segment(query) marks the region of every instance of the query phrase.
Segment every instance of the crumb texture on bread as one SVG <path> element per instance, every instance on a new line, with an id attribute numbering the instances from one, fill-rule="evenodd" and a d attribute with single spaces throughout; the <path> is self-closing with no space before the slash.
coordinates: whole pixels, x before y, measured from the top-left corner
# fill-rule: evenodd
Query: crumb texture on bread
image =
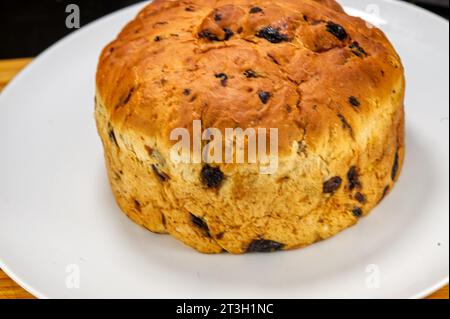
<path id="1" fill-rule="evenodd" d="M 268 252 L 302 247 L 330 237 L 354 224 L 373 209 L 391 190 L 400 173 L 404 156 L 404 70 L 398 55 L 383 32 L 359 18 L 348 16 L 335 0 L 194 0 L 190 1 L 156 0 L 143 9 L 102 52 L 98 66 L 95 117 L 104 148 L 109 177 L 117 201 L 123 211 L 134 221 L 156 233 L 167 233 L 202 253 L 221 253 Z M 175 164 L 170 159 L 170 150 L 175 142 L 170 140 L 170 132 L 177 127 L 192 131 L 193 120 L 201 120 L 203 128 L 279 128 L 279 168 L 273 175 L 262 175 L 256 164 Z"/>

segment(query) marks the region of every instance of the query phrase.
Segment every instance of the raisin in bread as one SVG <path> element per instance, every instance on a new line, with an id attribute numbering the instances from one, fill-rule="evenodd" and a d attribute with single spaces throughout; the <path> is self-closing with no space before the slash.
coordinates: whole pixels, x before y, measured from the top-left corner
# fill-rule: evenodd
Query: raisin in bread
<path id="1" fill-rule="evenodd" d="M 229 252 L 234 254 L 292 249 L 305 246 L 330 237 L 356 223 L 367 214 L 389 193 L 398 177 L 404 159 L 404 73 L 400 58 L 384 34 L 361 19 L 347 15 L 335 0 L 156 0 L 143 9 L 103 51 L 98 66 L 95 117 L 104 148 L 107 168 L 114 195 L 123 212 L 137 223 L 156 233 L 166 233 L 203 253 Z M 192 128 L 193 120 L 201 120 L 204 128 L 279 128 L 279 168 L 272 174 L 261 174 L 256 164 L 174 164 L 169 154 L 175 142 L 170 140 L 170 132 L 176 128 Z"/>

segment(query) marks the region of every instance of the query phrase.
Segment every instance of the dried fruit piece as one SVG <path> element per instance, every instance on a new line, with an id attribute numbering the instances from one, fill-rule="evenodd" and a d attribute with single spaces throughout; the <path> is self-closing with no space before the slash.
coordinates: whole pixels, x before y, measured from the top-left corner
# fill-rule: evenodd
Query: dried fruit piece
<path id="1" fill-rule="evenodd" d="M 363 214 L 363 212 L 361 208 L 357 207 L 355 207 L 352 211 L 353 215 L 358 218 L 362 216 Z"/>
<path id="2" fill-rule="evenodd" d="M 330 194 L 328 193 L 332 193 L 338 190 L 340 187 L 342 183 L 342 178 L 338 176 L 337 176 L 330 179 L 323 184 L 323 193 Z"/>
<path id="3" fill-rule="evenodd" d="M 222 184 L 224 177 L 224 175 L 220 168 L 216 168 L 209 166 L 211 165 L 206 165 L 202 168 L 201 173 L 201 180 L 203 184 L 210 188 L 217 188 Z"/>
<path id="4" fill-rule="evenodd" d="M 357 188 L 361 187 L 361 184 L 359 178 L 358 170 L 356 166 L 352 166 L 349 170 L 347 174 L 347 176 L 349 183 L 349 189 L 351 190 L 355 190 L 353 189 Z"/>
<path id="5" fill-rule="evenodd" d="M 250 10 L 250 14 L 254 14 L 258 13 L 263 12 L 263 9 L 259 7 L 252 7 Z"/>
<path id="6" fill-rule="evenodd" d="M 245 77 L 246 76 L 248 78 L 257 78 L 258 76 L 258 74 L 254 71 L 250 69 L 248 70 L 247 70 L 243 73 Z"/>
<path id="7" fill-rule="evenodd" d="M 399 164 L 399 149 L 397 148 L 395 155 L 393 166 L 392 165 L 391 178 L 394 182 L 395 180 L 398 172 Z"/>
<path id="8" fill-rule="evenodd" d="M 134 200 L 134 205 L 135 209 L 137 212 L 141 212 L 141 206 L 140 202 L 135 199 Z"/>
<path id="9" fill-rule="evenodd" d="M 160 36 L 156 36 L 154 39 L 155 42 L 158 42 L 162 40 L 162 37 Z"/>
<path id="10" fill-rule="evenodd" d="M 234 32 L 232 30 L 225 28 L 223 30 L 225 34 L 224 41 L 228 41 L 234 34 Z"/>
<path id="11" fill-rule="evenodd" d="M 357 56 L 361 58 L 368 56 L 368 55 L 363 48 L 361 48 L 358 42 L 355 41 L 351 43 L 349 47 L 353 53 Z"/>
<path id="12" fill-rule="evenodd" d="M 359 203 L 364 204 L 366 202 L 366 198 L 365 197 L 362 193 L 358 192 L 355 194 L 355 198 Z"/>
<path id="13" fill-rule="evenodd" d="M 284 245 L 284 244 L 274 241 L 270 240 L 258 239 L 256 240 L 255 240 L 248 246 L 247 251 L 248 253 L 257 252 L 265 253 L 278 251 L 283 249 Z"/>
<path id="14" fill-rule="evenodd" d="M 224 232 L 221 232 L 215 236 L 217 240 L 222 240 L 225 234 Z"/>
<path id="15" fill-rule="evenodd" d="M 216 22 L 220 22 L 222 19 L 222 14 L 218 12 L 217 11 L 214 15 L 214 19 Z"/>
<path id="16" fill-rule="evenodd" d="M 289 37 L 287 35 L 280 33 L 280 30 L 275 28 L 271 26 L 267 26 L 258 31 L 256 35 L 257 37 L 266 39 L 268 41 L 275 44 L 280 43 L 285 41 L 289 41 Z"/>
<path id="17" fill-rule="evenodd" d="M 191 94 L 191 90 L 189 89 L 184 89 L 183 91 L 183 95 L 188 96 Z"/>
<path id="18" fill-rule="evenodd" d="M 264 91 L 260 91 L 259 90 L 258 95 L 260 99 L 263 104 L 267 104 L 270 98 L 271 98 L 271 94 L 268 92 Z"/>
<path id="19" fill-rule="evenodd" d="M 284 109 L 285 109 L 287 113 L 291 113 L 292 111 L 292 107 L 290 105 L 286 104 L 284 107 Z"/>
<path id="20" fill-rule="evenodd" d="M 346 30 L 340 25 L 330 21 L 331 22 L 327 22 L 326 26 L 326 30 L 337 38 L 342 41 L 346 39 L 348 35 L 347 34 Z"/>
<path id="21" fill-rule="evenodd" d="M 111 127 L 108 132 L 108 134 L 110 141 L 114 143 L 117 147 L 119 147 L 114 131 Z"/>
<path id="22" fill-rule="evenodd" d="M 159 179 L 160 181 L 164 182 L 168 180 L 169 178 L 166 174 L 160 171 L 156 165 L 152 165 L 152 169 L 155 174 Z"/>
<path id="23" fill-rule="evenodd" d="M 215 34 L 208 30 L 204 30 L 200 32 L 199 31 L 198 36 L 199 38 L 206 39 L 210 41 L 220 41 L 220 39 Z"/>
<path id="24" fill-rule="evenodd" d="M 125 105 L 129 102 L 131 98 L 135 91 L 135 87 L 134 87 L 129 90 L 127 95 L 123 101 L 123 103 L 121 104 Z"/>
<path id="25" fill-rule="evenodd" d="M 149 156 L 153 156 L 153 148 L 152 148 L 149 146 L 145 145 L 145 147 L 144 145 L 145 149 L 147 152 Z"/>
<path id="26" fill-rule="evenodd" d="M 126 95 L 120 99 L 120 101 L 115 107 L 115 109 L 117 109 L 126 105 L 131 99 L 136 89 L 136 87 L 133 87 L 128 90 L 127 95 Z"/>
<path id="27" fill-rule="evenodd" d="M 165 229 L 167 225 L 167 223 L 166 218 L 164 214 L 165 213 L 161 213 L 161 220 L 162 224 L 164 227 Z"/>
<path id="28" fill-rule="evenodd" d="M 361 105 L 359 101 L 356 97 L 352 96 L 350 96 L 348 100 L 348 101 L 351 105 L 355 107 L 359 107 Z"/>
<path id="29" fill-rule="evenodd" d="M 223 29 L 224 34 L 224 38 L 222 39 L 221 39 L 215 34 L 209 30 L 202 30 L 202 31 L 198 33 L 198 37 L 202 39 L 206 39 L 213 42 L 222 41 L 228 41 L 234 34 L 235 33 L 231 30 L 226 28 Z"/>
<path id="30" fill-rule="evenodd" d="M 349 130 L 350 133 L 353 138 L 353 129 L 346 119 L 343 115 L 339 113 L 338 116 L 343 126 L 343 128 Z"/>
<path id="31" fill-rule="evenodd" d="M 191 213 L 191 221 L 193 225 L 197 227 L 202 231 L 209 237 L 210 237 L 210 235 L 209 228 L 207 224 L 203 219 L 196 216 Z"/>
<path id="32" fill-rule="evenodd" d="M 277 60 L 275 56 L 271 54 L 267 54 L 268 58 L 274 63 L 278 65 L 281 65 L 279 61 Z"/>
<path id="33" fill-rule="evenodd" d="M 221 85 L 225 87 L 226 85 L 227 87 L 228 77 L 225 73 L 217 73 L 219 74 L 215 74 L 215 77 L 219 79 L 221 79 Z"/>

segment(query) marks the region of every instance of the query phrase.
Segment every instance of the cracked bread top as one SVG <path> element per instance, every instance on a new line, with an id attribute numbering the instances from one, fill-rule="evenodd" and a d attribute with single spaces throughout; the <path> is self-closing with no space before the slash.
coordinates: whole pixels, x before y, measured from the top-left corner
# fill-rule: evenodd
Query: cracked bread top
<path id="1" fill-rule="evenodd" d="M 299 140 L 318 151 L 329 146 L 330 136 L 355 142 L 363 148 L 370 135 L 376 133 L 376 122 L 381 118 L 388 119 L 403 106 L 404 85 L 403 68 L 399 57 L 383 33 L 359 18 L 348 16 L 334 0 L 194 0 L 188 1 L 157 0 L 146 6 L 102 52 L 97 74 L 97 98 L 106 108 L 112 124 L 116 129 L 137 131 L 144 136 L 169 146 L 173 143 L 169 139 L 172 129 L 180 127 L 192 129 L 192 120 L 201 120 L 204 128 L 279 128 L 279 154 L 292 152 L 294 146 L 300 147 Z"/>

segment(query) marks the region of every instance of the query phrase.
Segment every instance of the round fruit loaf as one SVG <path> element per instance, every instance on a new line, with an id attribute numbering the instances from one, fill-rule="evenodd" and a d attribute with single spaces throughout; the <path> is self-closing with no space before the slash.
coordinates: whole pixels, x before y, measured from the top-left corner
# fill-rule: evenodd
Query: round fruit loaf
<path id="1" fill-rule="evenodd" d="M 400 58 L 382 31 L 359 18 L 347 15 L 338 3 L 332 0 L 191 0 L 187 1 L 157 0 L 144 8 L 102 52 L 97 71 L 95 117 L 104 148 L 108 173 L 115 197 L 122 210 L 133 220 L 153 232 L 166 233 L 203 253 L 229 252 L 234 254 L 286 250 L 305 246 L 330 237 L 354 224 L 373 209 L 391 190 L 399 174 L 404 159 L 404 73 Z M 201 129 L 214 128 L 224 133 L 227 128 L 278 128 L 277 169 L 269 174 L 261 174 L 261 163 L 176 163 L 171 155 L 176 142 L 169 137 L 175 128 L 183 128 L 193 134 L 195 121 L 201 121 Z"/>

